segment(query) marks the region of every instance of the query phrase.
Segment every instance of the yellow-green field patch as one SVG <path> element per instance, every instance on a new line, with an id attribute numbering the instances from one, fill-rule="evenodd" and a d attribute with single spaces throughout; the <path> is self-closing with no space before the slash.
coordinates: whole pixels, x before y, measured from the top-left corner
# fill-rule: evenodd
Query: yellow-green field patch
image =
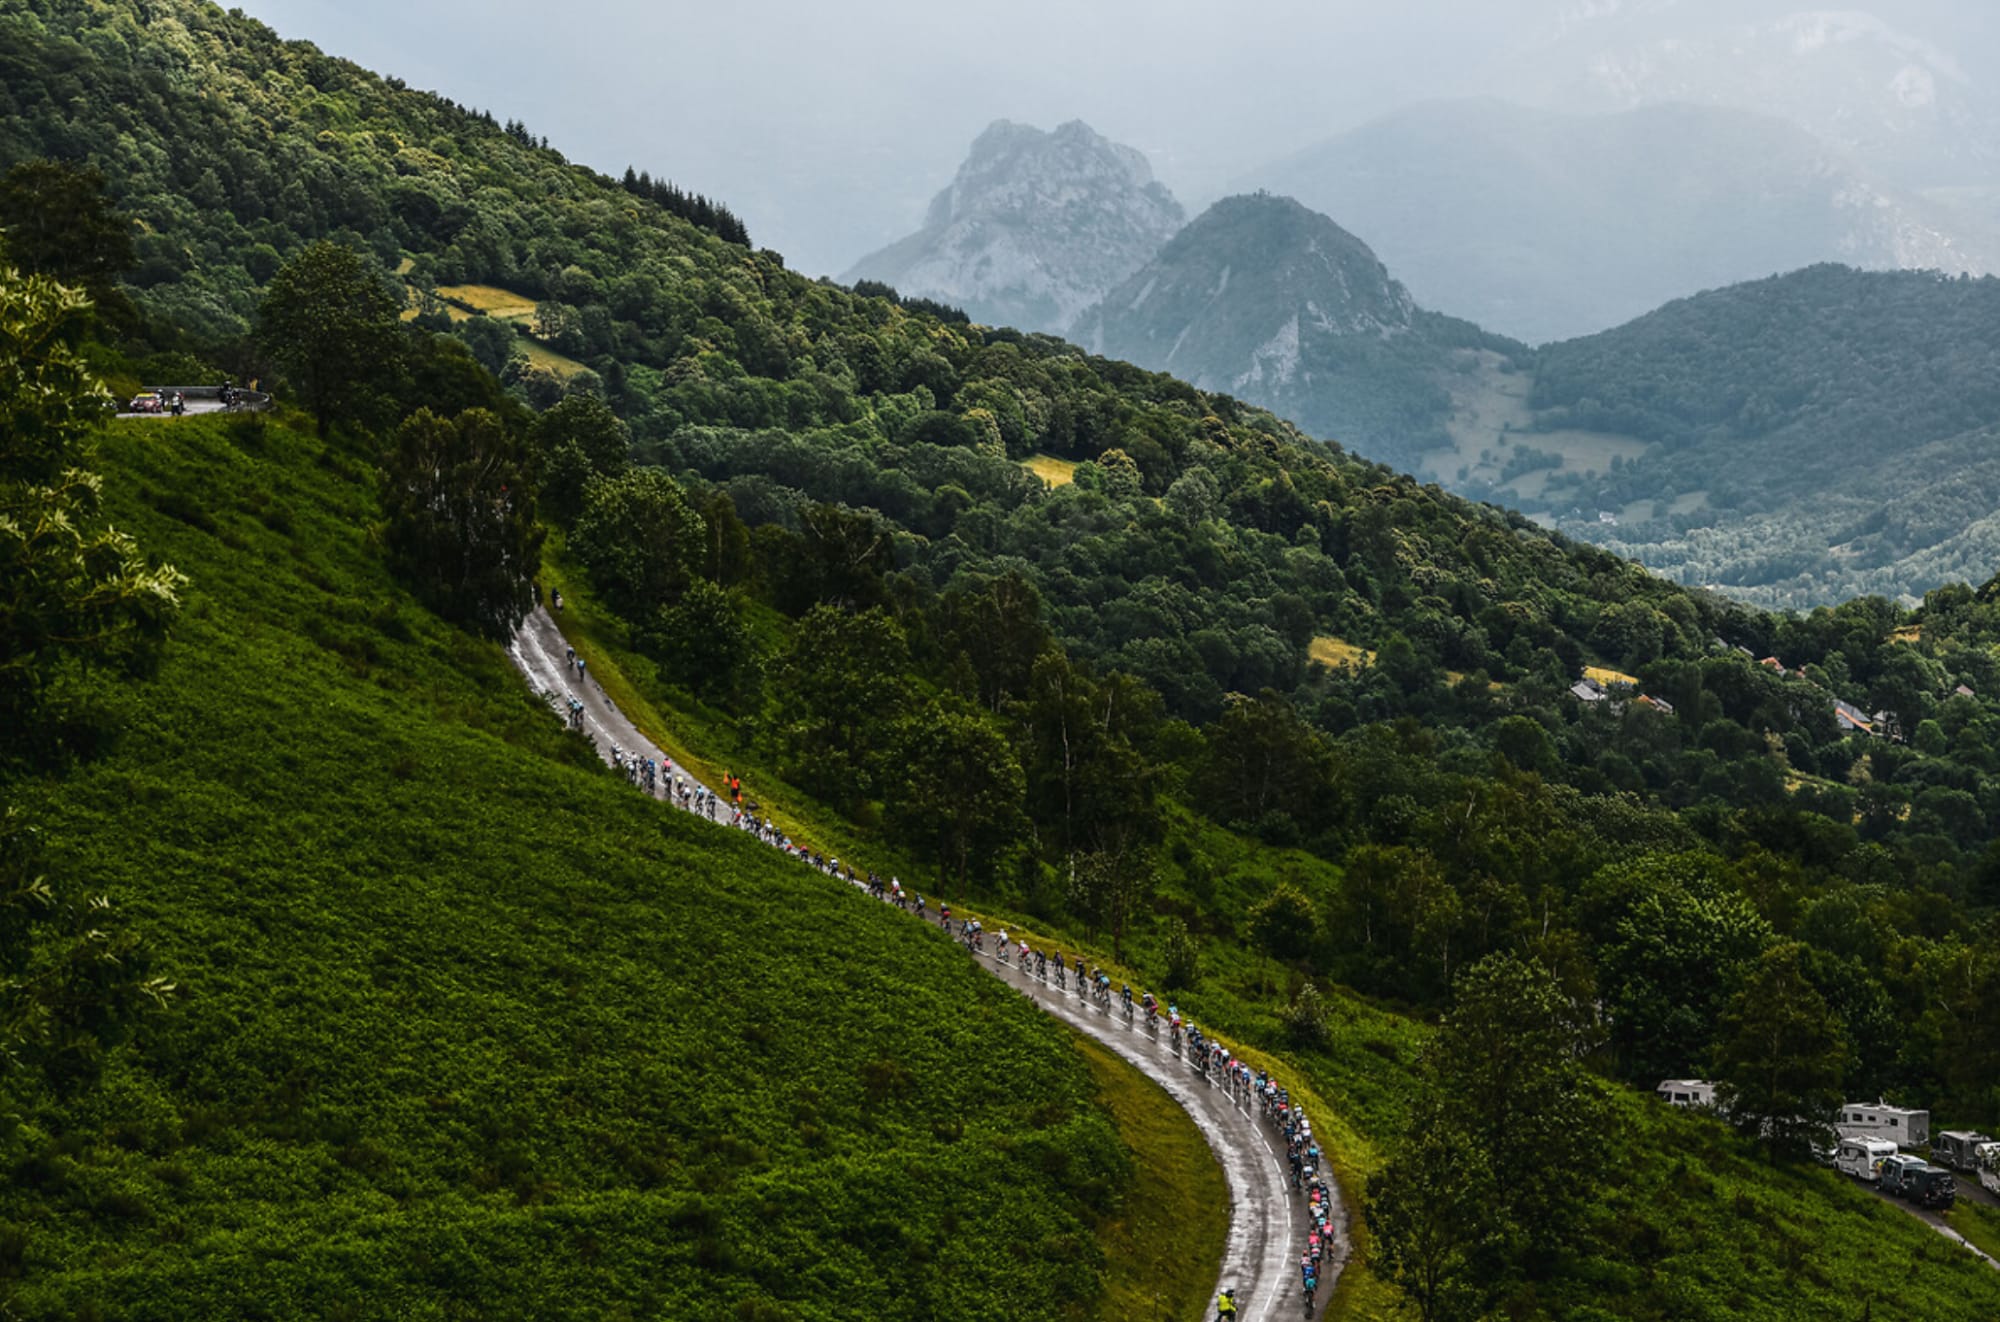
<path id="1" fill-rule="evenodd" d="M 533 317 L 536 307 L 536 299 L 491 285 L 465 284 L 437 287 L 436 294 L 448 302 L 494 317 L 507 320 L 526 320 Z"/>
<path id="2" fill-rule="evenodd" d="M 532 367 L 545 369 L 561 377 L 566 378 L 586 370 L 584 365 L 554 351 L 531 337 L 521 337 L 518 342 Z"/>
<path id="3" fill-rule="evenodd" d="M 1335 637 L 1321 636 L 1313 639 L 1309 646 L 1309 657 L 1333 669 L 1345 668 L 1360 669 L 1372 664 L 1374 659 L 1374 653 Z"/>
<path id="4" fill-rule="evenodd" d="M 1634 676 L 1605 667 L 1597 666 L 1586 666 L 1583 671 L 1585 676 L 1601 685 L 1608 687 L 1620 686 L 1634 688 L 1638 688 L 1641 682 Z"/>
<path id="5" fill-rule="evenodd" d="M 1068 485 L 1073 482 L 1077 463 L 1046 454 L 1035 454 L 1022 461 L 1023 465 L 1052 488 Z"/>

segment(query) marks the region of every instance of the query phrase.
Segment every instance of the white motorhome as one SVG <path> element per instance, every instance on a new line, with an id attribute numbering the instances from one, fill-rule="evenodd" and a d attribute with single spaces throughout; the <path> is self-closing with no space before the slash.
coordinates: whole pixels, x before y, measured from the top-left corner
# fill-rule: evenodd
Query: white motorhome
<path id="1" fill-rule="evenodd" d="M 1656 1095 L 1671 1105 L 1684 1108 L 1701 1107 L 1714 1108 L 1716 1104 L 1716 1086 L 1713 1082 L 1704 1080 L 1664 1080 L 1656 1087 Z"/>
<path id="2" fill-rule="evenodd" d="M 2000 1142 L 1991 1142 L 1981 1145 L 1976 1155 L 1978 1179 L 1982 1187 L 1990 1193 L 2000 1196 Z"/>
<path id="3" fill-rule="evenodd" d="M 1834 1116 L 1834 1127 L 1841 1137 L 1877 1137 L 1889 1139 L 1901 1147 L 1918 1147 L 1929 1143 L 1929 1111 L 1896 1107 L 1879 1102 L 1875 1103 L 1847 1102 Z"/>
<path id="4" fill-rule="evenodd" d="M 1836 1151 L 1834 1164 L 1837 1170 L 1864 1181 L 1873 1183 L 1879 1181 L 1881 1164 L 1886 1158 L 1896 1155 L 1897 1147 L 1892 1141 L 1878 1137 L 1842 1138 Z"/>

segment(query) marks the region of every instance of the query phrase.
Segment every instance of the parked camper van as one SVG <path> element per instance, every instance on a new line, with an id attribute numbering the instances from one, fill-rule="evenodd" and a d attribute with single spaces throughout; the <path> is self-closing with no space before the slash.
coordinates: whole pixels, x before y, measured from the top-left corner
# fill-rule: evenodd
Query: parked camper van
<path id="1" fill-rule="evenodd" d="M 1885 1139 L 1861 1137 L 1841 1140 L 1836 1152 L 1835 1165 L 1839 1171 L 1867 1182 L 1879 1181 L 1881 1164 L 1887 1158 L 1897 1154 L 1896 1144 Z"/>
<path id="2" fill-rule="evenodd" d="M 1926 1145 L 1930 1140 L 1928 1111 L 1896 1107 L 1879 1102 L 1875 1104 L 1848 1102 L 1835 1114 L 1834 1125 L 1841 1137 L 1876 1137 L 1887 1138 L 1902 1147 L 1916 1147 Z"/>
<path id="3" fill-rule="evenodd" d="M 1939 1164 L 1957 1171 L 1971 1172 L 1977 1169 L 1977 1154 L 1980 1147 L 1993 1141 L 1990 1136 L 1973 1131 L 1943 1131 L 1934 1138 L 1931 1145 L 1933 1159 Z"/>
<path id="4" fill-rule="evenodd" d="M 1716 1084 L 1706 1080 L 1662 1080 L 1656 1089 L 1656 1096 L 1669 1104 L 1680 1108 L 1711 1107 L 1716 1106 Z"/>

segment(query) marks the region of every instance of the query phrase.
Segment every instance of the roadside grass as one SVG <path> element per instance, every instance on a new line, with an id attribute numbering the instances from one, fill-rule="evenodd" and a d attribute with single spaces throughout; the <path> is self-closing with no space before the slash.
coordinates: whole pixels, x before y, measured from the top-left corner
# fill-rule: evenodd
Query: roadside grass
<path id="1" fill-rule="evenodd" d="M 373 468 L 348 450 L 263 417 L 111 428 L 102 465 L 112 520 L 192 576 L 185 610 L 155 680 L 88 691 L 125 719 L 116 744 L 66 775 L 14 786 L 48 841 L 47 871 L 116 899 L 148 942 L 154 970 L 181 984 L 180 1002 L 113 1057 L 97 1092 L 23 1097 L 6 1137 L 12 1177 L 0 1191 L 0 1312 L 26 1317 L 847 1317 L 864 1298 L 883 1316 L 1084 1316 L 1096 1312 L 1104 1265 L 1095 1232 L 1133 1186 L 1128 1160 L 1066 1033 L 939 938 L 746 840 L 652 805 L 618 781 L 528 693 L 499 647 L 445 627 L 411 602 L 379 564 Z"/>
<path id="2" fill-rule="evenodd" d="M 2000 1259 L 2000 1209 L 1962 1197 L 1945 1216 L 1947 1222 L 1970 1242 L 1988 1255 Z M 1976 1177 L 1961 1175 L 1959 1180 L 1976 1179 Z"/>
<path id="3" fill-rule="evenodd" d="M 1108 1262 L 1102 1316 L 1124 1322 L 1202 1322 L 1208 1317 L 1209 1291 L 1226 1245 L 1231 1200 L 1221 1167 L 1193 1120 L 1155 1083 L 1104 1046 L 1081 1036 L 1074 1039 L 1096 1082 L 1098 1103 L 1110 1113 L 1132 1158 L 1135 1178 L 1119 1212 L 1100 1224 L 1098 1237 Z"/>
<path id="4" fill-rule="evenodd" d="M 1068 485 L 1074 481 L 1075 470 L 1078 466 L 1077 462 L 1045 454 L 1037 453 L 1022 461 L 1023 466 L 1052 488 Z"/>

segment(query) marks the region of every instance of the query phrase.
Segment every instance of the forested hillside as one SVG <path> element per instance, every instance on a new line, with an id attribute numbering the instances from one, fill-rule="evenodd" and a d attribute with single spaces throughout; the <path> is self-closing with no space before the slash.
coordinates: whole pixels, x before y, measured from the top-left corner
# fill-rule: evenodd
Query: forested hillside
<path id="1" fill-rule="evenodd" d="M 489 501 L 521 548 L 548 526 L 548 569 L 644 699 L 846 857 L 874 862 L 1098 950 L 1247 1042 L 1284 1053 L 1354 1128 L 1334 1160 L 1355 1193 L 1382 1167 L 1374 1271 L 1403 1283 L 1423 1235 L 1395 1199 L 1472 1161 L 1507 1192 L 1461 1205 L 1447 1271 L 1479 1306 L 1531 1316 L 1562 1306 L 1667 1317 L 1799 1316 L 1799 1299 L 1865 1301 L 1873 1316 L 1991 1316 L 1995 1281 L 1928 1252 L 1921 1226 L 1875 1226 L 1830 1178 L 1754 1172 L 1737 1140 L 1703 1137 L 1759 1247 L 1757 1261 L 1674 1211 L 1725 1204 L 1724 1192 L 1601 1083 L 1710 1072 L 1739 1090 L 1745 1135 L 1851 1091 L 1935 1106 L 1941 1123 L 2000 1119 L 1995 831 L 2000 822 L 2000 587 L 1940 589 L 1916 615 L 1872 599 L 1802 617 L 1765 615 L 1672 585 L 1621 559 L 1363 462 L 1256 409 L 1065 345 L 806 280 L 474 116 L 192 3 L 38 8 L 4 18 L 6 166 L 30 149 L 94 162 L 141 222 L 132 318 L 95 351 L 123 385 L 193 368 L 261 375 L 319 410 L 326 439 L 165 423 L 210 470 L 168 486 L 169 450 L 133 453 L 144 527 L 190 566 L 240 539 L 280 566 L 268 614 L 306 619 L 312 666 L 267 681 L 309 687 L 346 668 L 367 719 L 322 754 L 267 755 L 247 731 L 169 745 L 225 786 L 232 758 L 300 824 L 278 838 L 362 874 L 383 818 L 340 774 L 427 709 L 512 730 L 459 692 L 464 636 L 382 613 L 387 570 L 314 568 L 278 471 L 253 471 L 242 517 L 215 507 L 226 458 L 381 471 L 379 513 L 358 477 L 320 527 L 352 556 L 379 517 L 386 559 L 443 612 L 468 594 L 438 590 L 409 483 L 478 445 L 518 466 Z M 492 903 L 649 907 L 694 926 L 686 895 L 653 895 L 683 842 L 650 838 L 617 867 L 459 856 L 449 832 L 412 826 L 417 852 L 457 895 L 508 876 Z M 487 803 L 597 802 L 591 777 L 540 787 L 492 735 L 435 731 L 364 785 L 446 822 L 455 783 Z M 482 978 L 454 1014 L 531 975 L 581 987 L 663 976 L 626 943 L 678 959 L 650 917 L 605 936 L 613 957 L 522 964 L 501 935 L 439 950 L 437 964 Z M 1453 1006 L 1491 1042 L 1542 1043 L 1512 1136 L 1480 1112 L 1482 1058 L 1455 1027 L 1417 1060 L 1419 1031 L 1328 989 L 1339 983 L 1425 1019 Z M 104 763 L 48 800 L 102 837 L 105 805 L 137 803 L 169 846 L 181 822 L 237 823 L 263 801 L 216 818 Z M 696 1183 L 692 1253 L 742 1297 L 775 1292 L 749 1258 L 700 1249 L 743 1210 Z M 764 1078 L 840 1154 L 833 1085 L 787 1055 Z M 1751 1091 L 1763 1013 L 1808 1026 L 1786 1091 Z M 1521 1134 L 1546 1132 L 1589 1152 L 1600 1135 L 1630 1178 L 1588 1190 Z M 285 314 L 304 298 L 352 321 L 337 379 Z M 233 972 L 207 953 L 293 934 L 278 913 L 253 935 L 183 954 L 197 987 L 298 975 Z M 1038 1155 L 1049 1209 L 1066 1218 L 1094 1177 L 1079 1153 Z M 1033 1290 L 1058 1290 L 1076 1221 L 1033 1225 Z M 595 1178 L 531 1151 L 494 1177 L 504 1191 Z M 228 652 L 219 665 L 154 720 L 240 696 Z M 432 288 L 469 305 L 498 292 L 533 305 L 531 329 L 422 298 Z M 661 1180 L 673 1189 L 738 1149 L 691 1135 Z M 309 201 L 296 211 L 237 188 L 276 158 Z M 166 152 L 223 186 L 211 211 L 172 198 Z M 285 894 L 302 880 L 266 861 L 203 882 Z M 269 1103 L 301 1126 L 342 1056 Z M 756 927 L 786 928 L 749 875 L 726 895 Z M 352 841 L 315 832 L 304 813 L 329 801 L 368 826 Z M 404 648 L 448 668 L 441 691 L 398 680 Z M 220 645 L 257 623 L 194 610 L 198 638 Z M 412 190 L 454 208 L 462 227 L 414 225 Z M 953 1057 L 938 1068 L 998 1085 L 1013 1072 Z M 0 208 L 33 209 L 28 174 L 0 183 Z M 571 836 L 522 823 L 516 849 L 550 850 Z M 731 1011 L 755 1021 L 761 948 Z M 1780 1125 L 1767 1155 L 1795 1159 L 1807 1136 Z M 103 214 L 82 184 L 57 193 L 85 219 Z M 520 897 L 527 872 L 577 883 Z M 907 1247 L 903 1220 L 861 1246 Z M 589 371 L 534 366 L 550 350 Z M 856 1022 L 855 1041 L 905 1040 Z M 1649 1204 L 1619 1190 L 1671 1183 Z M 1050 1118 L 1085 1134 L 1092 1111 Z"/>
<path id="2" fill-rule="evenodd" d="M 1679 301 L 1613 332 L 1542 349 L 1531 398 L 1539 427 L 1586 429 L 1632 436 L 1653 446 L 1641 459 L 1589 480 L 1550 482 L 1543 501 L 1632 512 L 1612 537 L 1659 569 L 1691 582 L 1718 582 L 1773 605 L 1817 604 L 1867 592 L 1917 595 L 1954 578 L 1984 579 L 2000 561 L 2000 532 L 1991 521 L 2000 493 L 1994 470 L 2000 406 L 2000 279 L 1945 279 L 1929 273 L 1870 273 L 1825 266 Z"/>

